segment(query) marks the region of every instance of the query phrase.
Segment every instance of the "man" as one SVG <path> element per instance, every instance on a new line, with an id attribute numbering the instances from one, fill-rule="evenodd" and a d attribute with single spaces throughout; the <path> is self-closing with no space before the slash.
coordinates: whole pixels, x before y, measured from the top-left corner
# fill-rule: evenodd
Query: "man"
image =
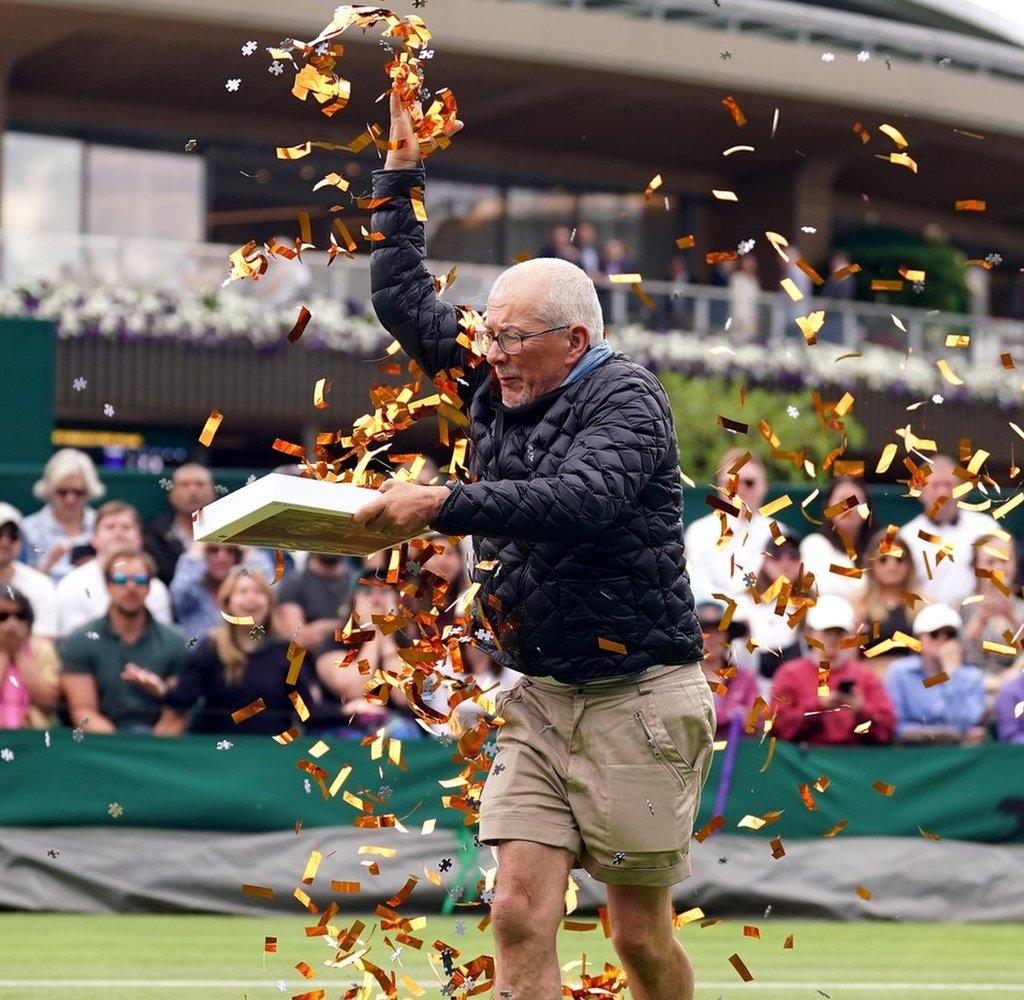
<path id="1" fill-rule="evenodd" d="M 125 674 L 135 670 L 149 671 L 165 679 L 178 675 L 187 656 L 184 640 L 180 633 L 154 620 L 145 606 L 155 567 L 150 555 L 136 550 L 114 550 L 102 562 L 102 572 L 109 603 L 106 614 L 74 631 L 63 645 L 63 687 L 71 724 L 92 733 L 109 733 L 117 731 L 146 732 L 152 730 L 161 713 L 161 703 L 139 686 L 126 680 Z"/>
<path id="2" fill-rule="evenodd" d="M 934 604 L 924 608 L 916 615 L 913 625 L 914 636 L 921 642 L 921 654 L 898 659 L 890 667 L 887 684 L 898 717 L 897 738 L 904 743 L 980 743 L 987 734 L 982 723 L 986 698 L 984 674 L 978 667 L 964 664 L 959 636 L 963 621 L 957 611 L 947 605 Z M 947 680 L 938 679 L 938 674 L 945 672 Z"/>
<path id="3" fill-rule="evenodd" d="M 475 333 L 487 362 L 471 368 L 454 307 L 437 298 L 424 263 L 424 235 L 409 194 L 425 182 L 410 118 L 392 94 L 392 138 L 400 143 L 374 177 L 374 196 L 388 199 L 372 216 L 371 228 L 383 234 L 371 257 L 372 300 L 380 320 L 429 374 L 461 367 L 461 393 L 469 415 L 474 483 L 425 486 L 389 481 L 379 498 L 356 514 L 356 520 L 418 533 L 428 526 L 446 535 L 473 535 L 478 562 L 498 564 L 475 574 L 493 633 L 495 661 L 529 675 L 498 699 L 499 751 L 482 796 L 480 839 L 498 847 L 499 871 L 491 912 L 497 948 L 496 995 L 531 1000 L 556 1000 L 563 995 L 555 947 L 569 871 L 579 863 L 606 885 L 612 938 L 637 998 L 652 1000 L 692 999 L 694 971 L 672 928 L 672 886 L 689 874 L 689 840 L 712 753 L 715 708 L 700 666 L 702 639 L 684 566 L 677 443 L 668 400 L 656 377 L 608 347 L 594 285 L 577 266 L 550 259 L 531 260 L 503 272 L 489 292 L 485 327 Z"/>
<path id="4" fill-rule="evenodd" d="M 12 587 L 26 596 L 32 606 L 33 616 L 32 634 L 39 637 L 53 639 L 57 633 L 57 616 L 56 587 L 47 575 L 27 565 L 16 558 L 22 547 L 22 515 L 13 505 L 0 501 L 0 594 L 7 587 Z"/>
<path id="5" fill-rule="evenodd" d="M 836 595 L 821 595 L 805 615 L 805 638 L 815 655 L 783 663 L 774 675 L 771 693 L 771 706 L 776 713 L 772 732 L 780 739 L 817 745 L 875 744 L 891 742 L 895 723 L 893 707 L 884 686 L 872 670 L 856 658 L 854 611 L 849 602 Z M 819 694 L 819 688 L 827 684 L 828 694 Z M 820 671 L 826 668 L 828 672 L 824 683 Z"/>
<path id="6" fill-rule="evenodd" d="M 919 592 L 930 601 L 959 607 L 963 599 L 974 593 L 976 584 L 972 563 L 972 546 L 982 536 L 990 534 L 1003 535 L 997 523 L 989 514 L 961 509 L 952 495 L 954 488 L 964 482 L 954 474 L 956 465 L 951 458 L 940 455 L 933 459 L 929 476 L 920 493 L 922 512 L 901 529 L 900 533 L 911 553 L 920 585 Z M 947 555 L 938 562 L 938 555 L 946 544 L 951 547 L 952 559 Z M 921 533 L 932 537 L 922 539 Z"/>
<path id="7" fill-rule="evenodd" d="M 336 629 L 343 626 L 349 615 L 349 607 L 357 581 L 357 574 L 342 556 L 310 552 L 304 569 L 292 572 L 283 578 L 278 588 L 275 621 L 278 633 L 286 637 L 293 637 L 306 649 L 315 650 L 334 635 Z"/>
<path id="8" fill-rule="evenodd" d="M 243 562 L 243 550 L 237 546 L 193 541 L 178 560 L 170 586 L 170 593 L 177 623 L 186 636 L 204 637 L 209 630 L 223 620 L 217 598 L 219 589 L 233 567 Z"/>
<path id="9" fill-rule="evenodd" d="M 110 602 L 102 568 L 104 561 L 115 551 L 141 548 L 141 522 L 135 507 L 120 501 L 108 501 L 97 510 L 92 543 L 96 551 L 95 557 L 67 574 L 59 583 L 56 591 L 58 610 L 57 636 L 62 639 L 88 622 L 103 615 Z M 160 579 L 153 579 L 147 589 L 146 606 L 157 621 L 169 625 L 172 621 L 170 598 L 167 588 Z"/>
<path id="10" fill-rule="evenodd" d="M 209 469 L 197 463 L 187 463 L 176 469 L 171 478 L 171 488 L 168 494 L 169 509 L 152 516 L 145 524 L 143 548 L 156 560 L 158 578 L 168 586 L 173 578 L 177 561 L 193 540 L 191 514 L 215 499 L 213 478 Z"/>
<path id="11" fill-rule="evenodd" d="M 737 448 L 727 452 L 720 461 L 717 480 L 718 498 L 741 510 L 740 516 L 714 511 L 694 521 L 685 532 L 685 548 L 690 577 L 706 599 L 718 592 L 734 597 L 748 590 L 744 580 L 746 574 L 758 575 L 762 564 L 764 551 L 772 544 L 771 521 L 758 513 L 767 492 L 767 481 L 764 466 L 752 456 L 734 474 L 731 470 L 747 449 Z M 717 544 L 722 535 L 722 517 L 733 536 L 721 547 Z"/>

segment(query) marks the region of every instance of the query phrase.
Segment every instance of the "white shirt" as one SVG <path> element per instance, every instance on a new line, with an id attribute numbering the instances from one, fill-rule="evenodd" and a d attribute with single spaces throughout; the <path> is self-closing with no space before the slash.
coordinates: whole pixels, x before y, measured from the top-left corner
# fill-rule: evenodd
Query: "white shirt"
<path id="1" fill-rule="evenodd" d="M 848 556 L 845 549 L 836 549 L 823 534 L 815 532 L 806 536 L 800 543 L 800 557 L 804 564 L 804 571 L 814 573 L 818 595 L 836 595 L 849 601 L 864 588 L 863 578 L 849 578 L 830 572 L 830 566 L 834 565 L 845 568 L 853 568 L 855 564 Z"/>
<path id="2" fill-rule="evenodd" d="M 750 523 L 726 514 L 728 524 L 734 535 L 722 549 L 716 545 L 721 533 L 719 516 L 712 513 L 698 519 L 685 530 L 684 541 L 688 575 L 695 595 L 698 599 L 709 598 L 713 592 L 722 592 L 734 597 L 744 592 L 746 588 L 742 578 L 746 572 L 758 574 L 764 558 L 763 553 L 771 541 L 770 520 L 755 512 Z M 735 556 L 735 570 L 730 576 L 730 565 Z"/>
<path id="3" fill-rule="evenodd" d="M 106 582 L 98 559 L 94 559 L 70 571 L 57 585 L 56 596 L 58 611 L 58 638 L 63 639 L 73 631 L 89 622 L 106 614 L 110 603 Z M 149 593 L 144 604 L 155 620 L 170 626 L 173 622 L 169 592 L 165 584 L 154 575 L 151 579 Z"/>
<path id="4" fill-rule="evenodd" d="M 13 572 L 11 586 L 23 593 L 31 605 L 34 615 L 32 634 L 53 639 L 57 634 L 57 611 L 56 586 L 47 575 L 19 561 L 13 561 Z"/>
<path id="5" fill-rule="evenodd" d="M 997 534 L 1002 530 L 989 514 L 959 509 L 956 524 L 937 524 L 928 519 L 923 512 L 901 528 L 899 534 L 911 552 L 922 596 L 933 602 L 942 602 L 958 610 L 962 600 L 976 591 L 976 580 L 972 567 L 972 545 L 979 538 L 987 534 Z M 920 530 L 941 538 L 943 543 L 952 545 L 953 561 L 946 557 L 936 566 L 936 555 L 941 550 L 938 544 L 918 538 Z M 925 552 L 932 570 L 932 580 L 928 579 L 924 561 Z"/>

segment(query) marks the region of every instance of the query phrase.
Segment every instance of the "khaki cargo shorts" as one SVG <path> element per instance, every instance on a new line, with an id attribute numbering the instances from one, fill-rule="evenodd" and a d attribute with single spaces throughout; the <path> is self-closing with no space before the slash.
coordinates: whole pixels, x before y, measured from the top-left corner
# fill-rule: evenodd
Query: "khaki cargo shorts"
<path id="1" fill-rule="evenodd" d="M 497 712 L 505 721 L 498 735 L 496 755 L 481 798 L 480 840 L 488 845 L 508 840 L 530 841 L 575 852 L 577 863 L 600 882 L 669 887 L 690 875 L 689 846 L 703 786 L 711 765 L 715 725 L 714 700 L 699 664 L 654 667 L 636 678 L 572 686 L 526 677 L 498 696 Z"/>

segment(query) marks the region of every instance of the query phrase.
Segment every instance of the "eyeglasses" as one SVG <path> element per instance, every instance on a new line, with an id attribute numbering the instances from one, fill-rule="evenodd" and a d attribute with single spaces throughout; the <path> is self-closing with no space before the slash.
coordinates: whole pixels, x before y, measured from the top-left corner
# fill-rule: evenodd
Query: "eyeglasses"
<path id="1" fill-rule="evenodd" d="M 958 638 L 958 630 L 949 627 L 939 629 L 927 634 L 933 639 L 942 641 L 952 640 Z"/>
<path id="2" fill-rule="evenodd" d="M 5 611 L 0 611 L 0 624 L 4 623 L 11 618 L 27 623 L 29 619 L 28 613 L 19 610 L 11 612 Z"/>
<path id="3" fill-rule="evenodd" d="M 115 585 L 122 586 L 127 585 L 130 581 L 140 586 L 144 586 L 149 584 L 151 579 L 149 575 L 144 573 L 130 575 L 122 573 L 117 573 L 107 576 L 109 582 Z"/>
<path id="4" fill-rule="evenodd" d="M 5 537 L 12 541 L 18 541 L 21 537 L 19 527 L 12 523 L 6 523 L 0 526 L 0 538 Z"/>
<path id="5" fill-rule="evenodd" d="M 524 334 L 510 331 L 503 331 L 495 336 L 486 330 L 478 330 L 475 335 L 474 342 L 481 353 L 486 353 L 496 340 L 501 351 L 507 355 L 516 355 L 522 351 L 524 341 L 538 337 L 548 333 L 570 329 L 570 324 L 564 324 L 540 332 Z"/>
<path id="6" fill-rule="evenodd" d="M 887 562 L 892 562 L 903 563 L 907 562 L 907 557 L 904 555 L 897 556 L 895 555 L 885 554 L 879 556 L 877 561 L 880 563 Z"/>
<path id="7" fill-rule="evenodd" d="M 85 489 L 73 488 L 58 488 L 54 490 L 54 494 L 61 497 L 72 496 L 80 498 L 83 498 L 87 496 L 87 492 Z"/>

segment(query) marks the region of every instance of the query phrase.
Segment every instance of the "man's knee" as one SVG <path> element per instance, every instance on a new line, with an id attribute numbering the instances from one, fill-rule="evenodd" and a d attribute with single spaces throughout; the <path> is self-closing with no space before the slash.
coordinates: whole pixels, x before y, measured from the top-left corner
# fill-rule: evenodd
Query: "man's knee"
<path id="1" fill-rule="evenodd" d="M 509 945 L 549 939 L 553 941 L 561 914 L 547 914 L 539 900 L 534 898 L 528 886 L 517 880 L 510 880 L 504 885 L 500 885 L 491 906 L 491 919 L 495 935 L 502 944 Z"/>
<path id="2" fill-rule="evenodd" d="M 636 969 L 650 967 L 651 963 L 656 963 L 664 960 L 667 946 L 662 929 L 647 923 L 636 921 L 624 921 L 612 928 L 612 942 L 617 954 L 626 965 Z"/>

